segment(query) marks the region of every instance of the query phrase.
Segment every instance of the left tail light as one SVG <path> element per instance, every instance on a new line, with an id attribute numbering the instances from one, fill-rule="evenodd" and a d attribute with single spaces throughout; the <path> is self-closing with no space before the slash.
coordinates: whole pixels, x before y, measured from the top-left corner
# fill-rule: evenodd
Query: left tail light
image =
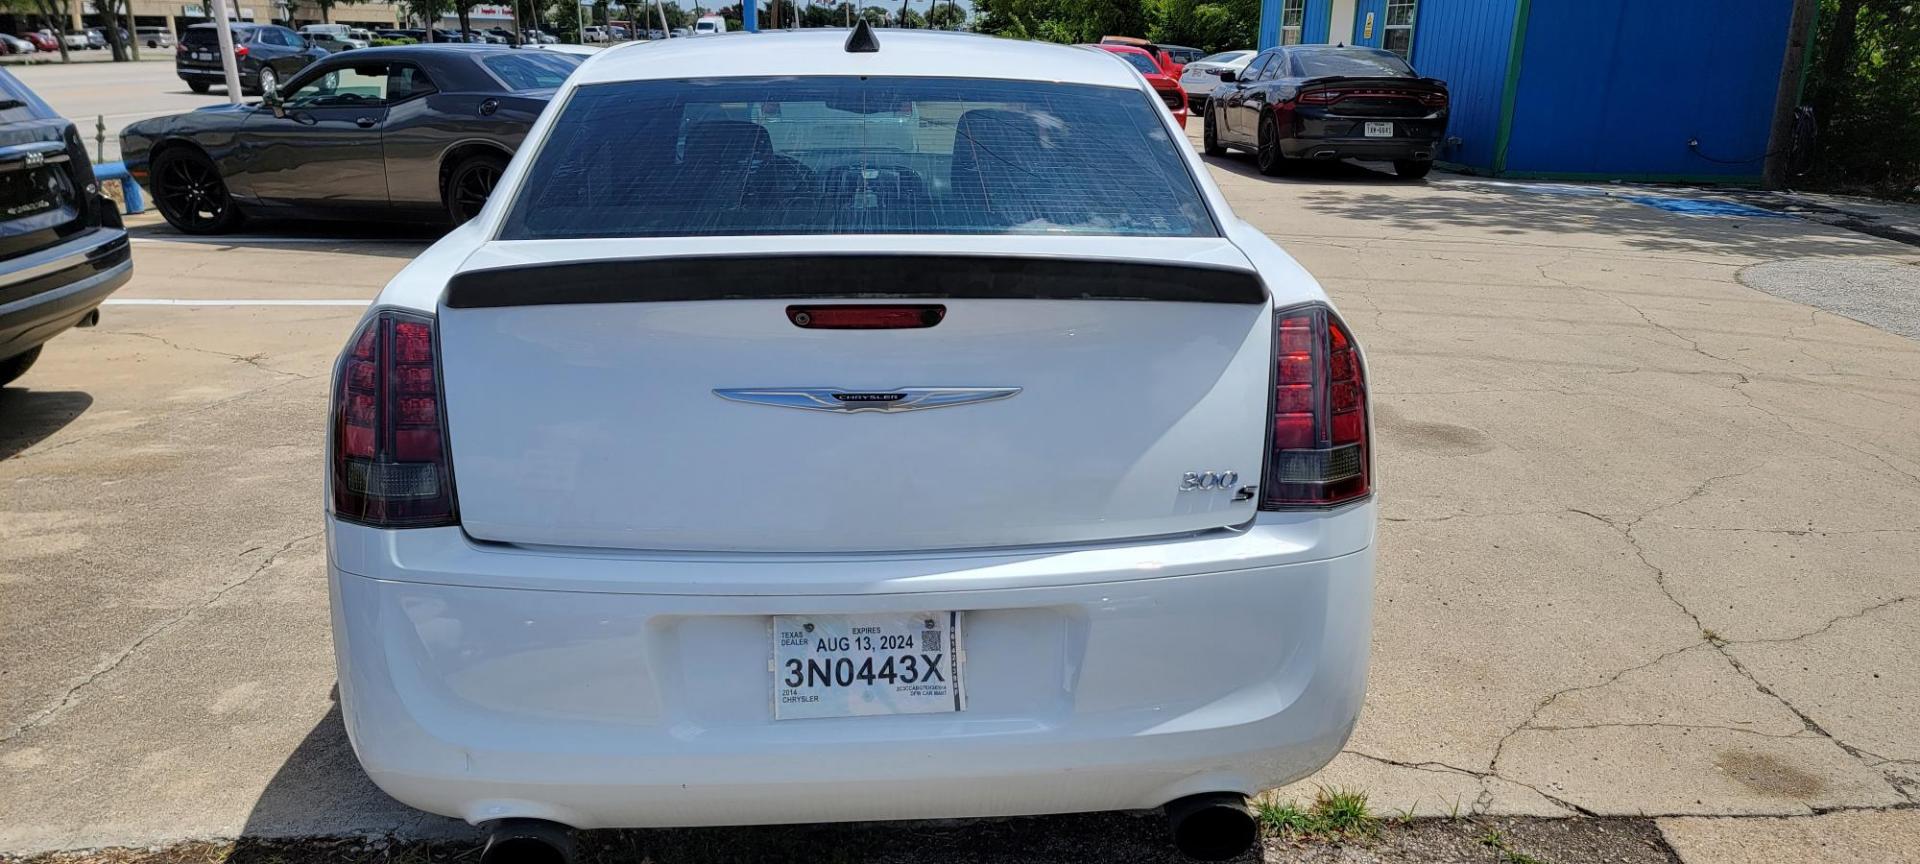
<path id="1" fill-rule="evenodd" d="M 459 523 L 451 469 L 434 319 L 430 317 L 386 309 L 369 318 L 354 335 L 335 369 L 331 410 L 331 473 L 333 514 L 348 521 L 383 528 L 448 526 Z"/>
<path id="2" fill-rule="evenodd" d="M 1364 365 L 1357 345 L 1343 322 L 1325 305 L 1309 304 L 1280 310 L 1275 317 L 1274 392 L 1269 417 L 1269 450 L 1266 460 L 1260 510 L 1277 510 L 1333 506 L 1364 498 L 1371 492 L 1371 466 L 1369 408 Z"/>

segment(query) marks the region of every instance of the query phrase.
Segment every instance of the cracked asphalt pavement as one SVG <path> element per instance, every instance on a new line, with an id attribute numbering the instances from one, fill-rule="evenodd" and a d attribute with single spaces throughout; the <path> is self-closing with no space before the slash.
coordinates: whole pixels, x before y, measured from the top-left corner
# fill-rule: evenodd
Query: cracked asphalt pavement
<path id="1" fill-rule="evenodd" d="M 1748 268 L 1788 268 L 1797 300 L 1831 272 L 1920 273 L 1920 249 L 1808 221 L 1680 216 L 1606 196 L 1552 195 L 1457 177 L 1416 184 L 1345 166 L 1273 181 L 1232 157 L 1208 161 L 1240 213 L 1273 235 L 1323 281 L 1367 348 L 1376 410 L 1382 523 L 1370 698 L 1348 750 L 1316 778 L 1275 794 L 1305 799 L 1318 784 L 1367 790 L 1378 813 L 1650 817 L 1685 861 L 1845 860 L 1844 849 L 1889 862 L 1920 847 L 1920 341 L 1872 325 L 1848 294 L 1848 317 L 1749 287 Z M 0 854 L 213 837 L 329 834 L 469 837 L 465 827 L 413 812 L 383 797 L 357 770 L 335 711 L 319 518 L 325 377 L 359 310 L 350 306 L 111 305 L 97 328 L 64 334 L 0 401 Z M 426 242 L 301 225 L 217 241 L 186 240 L 147 217 L 136 220 L 135 279 L 117 298 L 365 300 Z M 1911 302 L 1914 282 L 1872 289 Z"/>

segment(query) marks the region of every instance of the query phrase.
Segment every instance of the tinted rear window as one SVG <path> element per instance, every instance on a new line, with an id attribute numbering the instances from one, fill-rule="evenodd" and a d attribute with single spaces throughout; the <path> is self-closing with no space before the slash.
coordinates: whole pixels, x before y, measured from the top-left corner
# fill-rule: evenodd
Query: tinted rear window
<path id="1" fill-rule="evenodd" d="M 1161 70 L 1152 58 L 1143 53 L 1129 52 L 1108 52 L 1114 53 L 1126 60 L 1144 75 L 1155 75 L 1160 74 Z"/>
<path id="2" fill-rule="evenodd" d="M 0 122 L 8 123 L 41 117 L 57 116 L 37 95 L 6 70 L 0 68 Z"/>
<path id="3" fill-rule="evenodd" d="M 773 234 L 1068 234 L 1214 236 L 1218 234 L 1177 143 L 1167 130 L 1160 103 L 1139 90 L 1037 82 L 924 78 L 812 77 L 623 82 L 579 87 L 564 107 L 529 170 L 502 230 L 502 239 Z"/>
<path id="4" fill-rule="evenodd" d="M 1295 60 L 1305 77 L 1344 76 L 1388 77 L 1413 77 L 1413 72 L 1404 60 L 1389 52 L 1365 49 L 1343 50 L 1311 50 L 1294 52 Z"/>
<path id="5" fill-rule="evenodd" d="M 218 43 L 218 36 L 214 27 L 199 27 L 189 27 L 180 37 L 181 42 L 188 45 L 212 45 Z M 236 43 L 244 43 L 252 31 L 249 29 L 234 27 L 232 31 L 233 38 Z"/>
<path id="6" fill-rule="evenodd" d="M 510 90 L 557 89 L 585 57 L 554 52 L 521 52 L 488 56 L 482 62 Z"/>

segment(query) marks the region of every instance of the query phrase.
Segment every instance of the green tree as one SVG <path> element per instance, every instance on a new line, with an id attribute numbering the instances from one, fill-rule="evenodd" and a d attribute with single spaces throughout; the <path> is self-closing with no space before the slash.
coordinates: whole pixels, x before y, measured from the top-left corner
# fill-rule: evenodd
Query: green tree
<path id="1" fill-rule="evenodd" d="M 1103 35 L 1143 35 L 1146 29 L 1146 15 L 1140 0 L 975 0 L 975 29 L 1003 36 L 1069 43 L 1097 42 Z"/>
<path id="2" fill-rule="evenodd" d="M 67 0 L 19 0 L 16 6 L 41 21 L 40 26 L 51 30 L 63 63 L 72 62 L 65 39 L 65 32 L 69 21 Z M 7 8 L 15 8 L 15 3 L 10 3 Z"/>
<path id="3" fill-rule="evenodd" d="M 331 23 L 331 18 L 332 10 L 338 5 L 344 5 L 362 2 L 364 0 L 311 0 L 321 10 L 323 23 Z"/>
<path id="4" fill-rule="evenodd" d="M 875 5 L 870 5 L 860 10 L 859 15 L 867 20 L 870 26 L 878 27 L 887 25 L 891 19 L 890 13 L 885 8 Z"/>
<path id="5" fill-rule="evenodd" d="M 543 18 L 543 30 L 568 43 L 578 43 L 580 39 L 580 6 L 570 0 L 563 1 L 548 7 Z"/>
<path id="6" fill-rule="evenodd" d="M 926 17 L 927 21 L 931 26 L 941 29 L 961 29 L 967 21 L 967 11 L 951 0 L 944 2 L 936 0 Z"/>
<path id="7" fill-rule="evenodd" d="M 400 0 L 398 6 L 403 19 L 410 22 L 418 22 L 423 27 L 429 30 L 436 28 L 442 15 L 451 9 L 451 0 Z"/>
<path id="8" fill-rule="evenodd" d="M 1143 9 L 1147 22 L 1145 36 L 1157 42 L 1198 47 L 1210 53 L 1225 50 L 1251 48 L 1256 45 L 1260 0 L 1144 0 Z"/>
<path id="9" fill-rule="evenodd" d="M 1814 185 L 1920 200 L 1920 7 L 1911 0 L 1822 0 L 1814 50 L 1807 83 L 1806 100 L 1813 106 L 1820 134 L 1810 175 Z"/>
<path id="10" fill-rule="evenodd" d="M 847 27 L 858 11 L 852 2 L 841 2 L 836 5 L 817 5 L 807 4 L 802 11 L 803 27 Z"/>

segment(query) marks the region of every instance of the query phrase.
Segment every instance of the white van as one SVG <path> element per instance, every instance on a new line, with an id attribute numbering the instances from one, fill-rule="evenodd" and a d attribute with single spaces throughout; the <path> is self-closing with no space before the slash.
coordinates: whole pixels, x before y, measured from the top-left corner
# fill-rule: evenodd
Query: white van
<path id="1" fill-rule="evenodd" d="M 341 39 L 349 38 L 350 28 L 344 24 L 327 23 L 329 24 L 312 24 L 304 25 L 299 28 L 299 34 L 306 35 L 324 33 L 333 35 Z"/>
<path id="2" fill-rule="evenodd" d="M 698 18 L 692 35 L 710 35 L 726 32 L 726 22 L 723 17 L 715 15 L 709 15 Z"/>

